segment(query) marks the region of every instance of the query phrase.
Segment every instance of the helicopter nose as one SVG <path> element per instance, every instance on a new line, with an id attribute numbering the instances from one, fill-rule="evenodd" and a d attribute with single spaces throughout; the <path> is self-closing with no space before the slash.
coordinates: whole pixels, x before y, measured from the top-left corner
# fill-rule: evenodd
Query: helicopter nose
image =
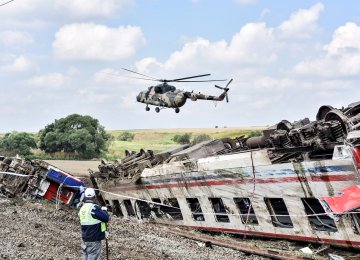
<path id="1" fill-rule="evenodd" d="M 137 101 L 140 102 L 141 98 L 141 93 L 139 93 L 136 97 Z"/>

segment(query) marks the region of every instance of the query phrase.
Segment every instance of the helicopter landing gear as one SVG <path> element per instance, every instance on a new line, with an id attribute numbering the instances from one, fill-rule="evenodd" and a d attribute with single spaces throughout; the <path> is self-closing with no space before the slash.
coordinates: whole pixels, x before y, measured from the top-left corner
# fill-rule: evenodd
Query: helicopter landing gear
<path id="1" fill-rule="evenodd" d="M 149 105 L 148 107 L 147 105 L 145 108 L 146 111 L 149 111 L 150 109 Z"/>
<path id="2" fill-rule="evenodd" d="M 160 112 L 160 108 L 158 107 L 155 108 L 156 113 L 159 113 Z"/>
<path id="3" fill-rule="evenodd" d="M 179 113 L 180 111 L 180 109 L 179 108 L 175 108 L 175 113 Z"/>

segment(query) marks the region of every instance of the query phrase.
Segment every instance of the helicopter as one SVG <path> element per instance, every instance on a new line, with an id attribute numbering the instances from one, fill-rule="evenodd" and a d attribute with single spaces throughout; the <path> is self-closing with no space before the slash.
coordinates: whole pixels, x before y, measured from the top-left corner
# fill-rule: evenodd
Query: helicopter
<path id="1" fill-rule="evenodd" d="M 187 99 L 191 99 L 192 101 L 203 100 L 223 101 L 225 97 L 228 103 L 229 101 L 228 97 L 229 85 L 233 79 L 229 80 L 229 81 L 225 87 L 221 87 L 217 85 L 214 86 L 224 91 L 218 96 L 207 95 L 200 93 L 196 93 L 177 89 L 173 86 L 168 84 L 170 82 L 206 82 L 223 81 L 227 80 L 189 80 L 196 78 L 209 76 L 212 74 L 205 74 L 193 76 L 174 79 L 169 80 L 167 79 L 159 79 L 134 71 L 125 68 L 121 68 L 124 70 L 141 76 L 143 77 L 129 77 L 132 78 L 145 80 L 152 81 L 157 81 L 162 83 L 157 85 L 148 87 L 148 90 L 140 92 L 136 97 L 137 102 L 146 104 L 145 110 L 148 111 L 150 110 L 149 104 L 155 106 L 155 110 L 158 114 L 161 109 L 169 108 L 173 108 L 177 114 L 180 112 L 180 108 L 186 103 Z"/>

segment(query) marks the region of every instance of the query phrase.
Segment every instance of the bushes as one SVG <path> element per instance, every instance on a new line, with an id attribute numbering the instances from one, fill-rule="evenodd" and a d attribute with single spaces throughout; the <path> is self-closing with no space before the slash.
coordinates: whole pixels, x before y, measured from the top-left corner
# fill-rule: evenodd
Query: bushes
<path id="1" fill-rule="evenodd" d="M 193 145 L 200 143 L 204 141 L 207 141 L 212 139 L 209 135 L 205 134 L 200 134 L 202 135 L 199 135 L 193 138 L 192 142 L 192 146 Z"/>
<path id="2" fill-rule="evenodd" d="M 191 135 L 190 133 L 186 133 L 181 135 L 178 134 L 174 136 L 172 140 L 177 143 L 180 144 L 190 144 Z"/>
<path id="3" fill-rule="evenodd" d="M 209 135 L 205 134 L 202 134 L 194 137 L 192 141 L 191 142 L 191 137 L 192 137 L 191 133 L 187 133 L 183 134 L 178 134 L 174 136 L 172 140 L 177 143 L 180 144 L 189 144 L 194 145 L 204 141 L 210 140 L 212 139 Z"/>
<path id="4" fill-rule="evenodd" d="M 124 131 L 126 132 L 123 132 L 119 135 L 118 140 L 121 141 L 132 141 L 134 138 L 134 134 L 130 133 L 132 132 Z"/>
<path id="5" fill-rule="evenodd" d="M 251 131 L 248 135 L 249 139 L 251 137 L 261 136 L 262 134 L 262 132 L 257 130 L 253 130 L 255 131 Z"/>

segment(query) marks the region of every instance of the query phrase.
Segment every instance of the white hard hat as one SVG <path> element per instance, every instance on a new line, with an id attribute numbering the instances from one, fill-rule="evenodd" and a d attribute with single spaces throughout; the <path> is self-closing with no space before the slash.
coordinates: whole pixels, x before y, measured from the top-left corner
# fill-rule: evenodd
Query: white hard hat
<path id="1" fill-rule="evenodd" d="M 85 193 L 85 197 L 90 198 L 95 197 L 95 190 L 92 188 L 86 188 Z"/>

